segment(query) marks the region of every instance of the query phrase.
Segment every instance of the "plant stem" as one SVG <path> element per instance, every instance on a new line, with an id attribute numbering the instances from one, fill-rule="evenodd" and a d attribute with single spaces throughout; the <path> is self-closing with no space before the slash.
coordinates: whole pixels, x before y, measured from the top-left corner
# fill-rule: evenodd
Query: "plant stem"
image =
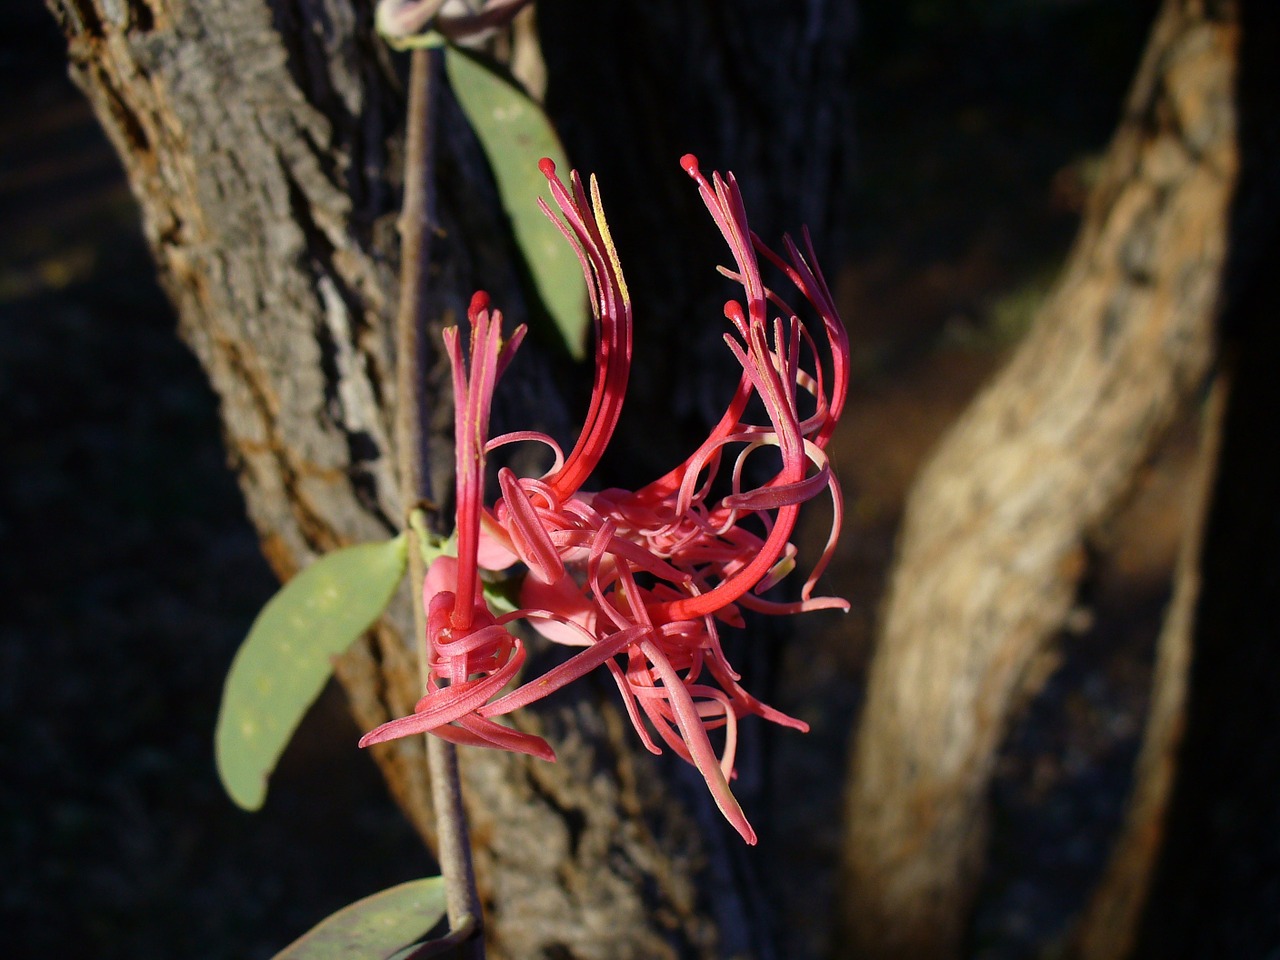
<path id="1" fill-rule="evenodd" d="M 434 89 L 439 83 L 441 50 L 420 48 L 411 54 L 403 203 L 399 226 L 401 237 L 401 285 L 396 330 L 397 354 L 397 391 L 396 432 L 402 499 L 406 515 L 431 495 L 426 484 L 422 388 L 426 366 L 427 290 L 431 231 L 434 219 L 434 164 L 433 147 Z M 428 734 L 426 746 L 437 832 L 438 857 L 446 887 L 447 913 L 451 931 L 465 937 L 464 956 L 481 960 L 484 955 L 480 910 L 454 745 Z M 410 530 L 409 566 L 414 592 L 414 633 L 424 685 L 428 673 L 425 612 L 417 593 L 426 575 L 417 533 Z"/>
<path id="2" fill-rule="evenodd" d="M 451 933 L 471 929 L 463 955 L 478 960 L 484 960 L 484 946 L 481 911 L 476 888 L 466 816 L 462 804 L 461 787 L 455 746 L 441 738 L 427 735 L 427 755 L 438 833 L 438 857 L 446 888 L 447 912 Z"/>

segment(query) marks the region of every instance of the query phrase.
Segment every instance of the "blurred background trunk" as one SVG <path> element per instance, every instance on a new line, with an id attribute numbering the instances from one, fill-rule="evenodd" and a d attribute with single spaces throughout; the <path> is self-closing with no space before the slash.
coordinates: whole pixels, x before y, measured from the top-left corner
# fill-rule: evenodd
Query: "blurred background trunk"
<path id="1" fill-rule="evenodd" d="M 332 547 L 389 536 L 402 521 L 391 444 L 395 365 L 389 325 L 395 306 L 403 64 L 371 34 L 371 9 L 342 0 L 163 2 L 156 0 L 49 0 L 67 40 L 71 69 L 124 163 L 164 288 L 178 311 L 180 329 L 218 394 L 226 445 L 267 558 L 283 579 Z M 836 1 L 803 5 L 564 2 L 539 11 L 549 110 L 560 125 L 573 165 L 597 173 L 638 308 L 637 366 L 620 445 L 606 471 L 656 470 L 682 452 L 734 379 L 720 359 L 714 264 L 725 259 L 677 162 L 682 152 L 698 151 L 706 167 L 737 169 L 757 230 L 768 235 L 809 222 L 819 249 L 832 249 L 841 211 L 823 200 L 848 163 L 850 6 Z M 485 751 L 464 751 L 463 770 L 494 957 L 652 958 L 772 955 L 767 918 L 750 870 L 695 782 L 644 754 L 603 685 L 582 687 L 519 719 L 550 738 L 562 759 L 555 766 Z M 535 315 L 483 156 L 451 97 L 440 98 L 439 239 L 432 247 L 432 337 L 462 316 L 473 289 L 484 288 L 514 323 Z M 419 694 L 407 588 L 377 629 L 341 660 L 337 673 L 361 727 L 409 711 Z M 495 428 L 539 428 L 569 440 L 586 391 L 564 385 L 590 381 L 551 339 L 534 336 L 498 392 Z M 432 834 L 420 743 L 401 741 L 376 754 L 389 786 L 424 839 Z M 432 491 L 444 504 L 451 490 L 451 406 L 438 352 L 430 379 Z M 536 78 L 539 42 L 527 19 L 516 46 L 525 76 Z"/>
<path id="2" fill-rule="evenodd" d="M 853 955 L 872 957 L 953 957 L 961 954 L 986 852 L 986 806 L 997 753 L 1015 710 L 1036 694 L 1047 676 L 1042 652 L 1072 611 L 1098 530 L 1126 499 L 1170 424 L 1201 398 L 1214 356 L 1238 170 L 1236 86 L 1240 23 L 1236 4 L 1167 0 L 1157 19 L 1120 123 L 1091 194 L 1073 252 L 1025 340 L 934 452 L 910 494 L 856 740 L 847 813 L 845 908 Z M 1183 576 L 1157 672 L 1156 717 L 1142 764 L 1130 833 L 1148 842 L 1163 816 L 1171 776 L 1166 763 L 1181 729 L 1190 611 L 1195 605 L 1195 576 Z M 1138 916 L 1152 855 L 1120 850 L 1130 875 L 1124 887 L 1111 877 L 1109 894 L 1125 897 L 1117 917 L 1088 921 L 1123 952 Z M 1202 496 L 1193 499 L 1184 528 L 1194 532 Z"/>

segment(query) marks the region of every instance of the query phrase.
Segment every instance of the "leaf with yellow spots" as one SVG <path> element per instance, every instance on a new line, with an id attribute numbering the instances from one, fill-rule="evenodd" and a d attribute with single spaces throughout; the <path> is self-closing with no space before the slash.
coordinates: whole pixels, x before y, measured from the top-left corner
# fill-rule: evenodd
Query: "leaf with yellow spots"
<path id="1" fill-rule="evenodd" d="M 382 613 L 403 576 L 407 560 L 407 540 L 404 534 L 385 542 L 362 544 L 334 551 L 316 561 L 282 587 L 259 614 L 233 660 L 225 685 L 215 735 L 216 759 L 220 779 L 231 798 L 245 810 L 258 810 L 264 802 L 269 776 L 301 720 L 332 674 L 334 658 L 344 652 Z"/>
<path id="2" fill-rule="evenodd" d="M 272 960 L 352 960 L 356 958 L 398 957 L 417 950 L 420 945 L 414 944 L 411 951 L 404 946 L 429 931 L 446 913 L 446 901 L 443 881 L 439 876 L 401 884 L 370 896 L 337 911 L 276 956 Z"/>

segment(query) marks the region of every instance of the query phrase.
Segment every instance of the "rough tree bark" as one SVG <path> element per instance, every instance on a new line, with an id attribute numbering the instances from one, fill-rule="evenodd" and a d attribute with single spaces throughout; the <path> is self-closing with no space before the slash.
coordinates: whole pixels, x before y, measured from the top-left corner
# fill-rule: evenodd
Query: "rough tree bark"
<path id="1" fill-rule="evenodd" d="M 1080 232 L 1060 279 L 1013 358 L 952 429 L 917 481 L 908 502 L 855 750 L 847 810 L 846 919 L 852 945 L 867 957 L 943 957 L 957 955 L 981 863 L 987 784 L 1011 708 L 1033 692 L 1028 667 L 1069 611 L 1085 565 L 1087 538 L 1129 490 L 1134 475 L 1177 412 L 1202 389 L 1212 359 L 1214 322 L 1225 260 L 1229 209 L 1237 173 L 1234 88 L 1238 27 L 1234 5 L 1168 0 L 1159 15 Z"/>
<path id="2" fill-rule="evenodd" d="M 395 362 L 389 325 L 395 305 L 397 181 L 404 106 L 395 62 L 371 32 L 371 5 L 333 0 L 47 0 L 68 40 L 72 76 L 88 97 L 124 163 L 165 288 L 177 308 L 180 328 L 218 392 L 228 449 L 266 553 L 283 578 L 335 546 L 387 536 L 403 522 L 391 446 Z M 641 358 L 691 335 L 690 310 L 713 300 L 672 258 L 678 245 L 638 233 L 626 218 L 641 210 L 641 230 L 691 222 L 696 201 L 676 165 L 682 151 L 701 147 L 709 164 L 735 166 L 751 200 L 764 206 L 759 229 L 773 233 L 784 215 L 794 229 L 836 175 L 841 162 L 847 86 L 830 85 L 811 116 L 793 107 L 843 69 L 852 16 L 845 2 L 812 3 L 794 11 L 741 3 L 663 3 L 557 4 L 546 11 L 550 99 L 562 115 L 585 106 L 564 132 L 575 165 L 598 170 L 641 316 Z M 554 766 L 494 752 L 464 751 L 463 773 L 494 957 L 652 958 L 769 955 L 764 923 L 736 864 L 725 865 L 714 817 L 661 778 L 603 689 L 585 688 L 521 719 L 553 741 L 562 760 Z M 462 314 L 472 291 L 482 286 L 514 321 L 531 313 L 483 157 L 455 106 L 445 97 L 441 107 L 440 241 L 434 244 L 431 283 L 439 326 Z M 380 627 L 341 661 L 337 674 L 365 728 L 410 710 L 419 693 L 406 589 Z M 538 427 L 566 437 L 575 407 L 561 385 L 578 379 L 554 347 L 527 344 L 499 394 L 496 427 Z M 421 744 L 401 740 L 376 756 L 395 795 L 424 837 L 432 834 Z M 451 487 L 450 408 L 438 356 L 427 390 L 437 413 L 430 428 L 432 487 L 443 499 Z M 662 391 L 697 365 L 684 358 L 636 381 L 642 412 L 667 415 Z M 806 158 L 807 179 L 772 177 L 779 159 Z M 636 29 L 605 35 L 601 17 L 627 17 Z M 718 862 L 721 880 L 713 899 L 697 883 Z M 698 340 L 718 340 L 719 309 L 712 309 Z M 598 164 L 632 138 L 645 149 Z M 698 264 L 711 283 L 718 252 Z M 624 35 L 630 49 L 606 56 Z"/>

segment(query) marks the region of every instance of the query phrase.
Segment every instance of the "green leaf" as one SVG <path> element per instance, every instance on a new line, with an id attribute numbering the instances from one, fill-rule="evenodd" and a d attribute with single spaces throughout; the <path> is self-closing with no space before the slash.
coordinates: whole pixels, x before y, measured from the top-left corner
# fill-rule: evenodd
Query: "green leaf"
<path id="1" fill-rule="evenodd" d="M 503 205 L 513 225 L 514 234 L 546 310 L 552 318 L 573 357 L 583 358 L 588 321 L 585 283 L 577 255 L 533 200 L 547 188 L 537 163 L 543 157 L 551 158 L 562 172 L 569 168 L 559 140 L 541 107 L 513 83 L 470 54 L 449 46 L 444 57 L 450 84 L 479 139 L 493 171 Z"/>
<path id="2" fill-rule="evenodd" d="M 496 617 L 511 613 L 519 609 L 518 596 L 523 577 L 507 576 L 502 579 L 492 582 L 481 582 L 481 589 L 488 608 Z"/>
<path id="3" fill-rule="evenodd" d="M 401 948 L 420 938 L 439 922 L 446 912 L 444 884 L 441 877 L 431 877 L 401 884 L 362 899 L 334 913 L 275 956 L 274 960 L 381 960 L 403 952 Z"/>
<path id="4" fill-rule="evenodd" d="M 218 772 L 229 795 L 242 809 L 257 810 L 265 800 L 267 779 L 299 723 L 331 675 L 333 658 L 346 650 L 381 614 L 402 578 L 407 562 L 407 536 L 403 534 L 389 541 L 352 546 L 325 555 L 284 585 L 260 612 L 233 661 L 225 685 L 215 736 Z"/>

